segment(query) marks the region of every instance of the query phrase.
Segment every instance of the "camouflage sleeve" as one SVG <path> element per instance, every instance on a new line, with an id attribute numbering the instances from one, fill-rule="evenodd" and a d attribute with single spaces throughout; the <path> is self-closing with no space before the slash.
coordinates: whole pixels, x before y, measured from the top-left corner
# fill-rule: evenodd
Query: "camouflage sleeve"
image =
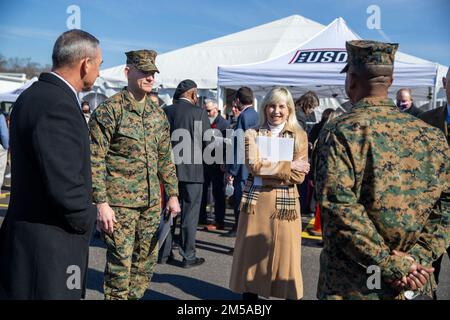
<path id="1" fill-rule="evenodd" d="M 170 197 L 173 196 L 178 196 L 178 179 L 177 179 L 175 166 L 172 159 L 172 149 L 171 144 L 169 124 L 167 119 L 164 115 L 164 123 L 160 139 L 158 143 L 158 176 L 160 180 L 163 183 L 166 194 Z"/>
<path id="2" fill-rule="evenodd" d="M 324 236 L 337 245 L 350 259 L 366 267 L 376 265 L 380 267 L 383 278 L 391 280 L 401 278 L 408 273 L 411 262 L 404 257 L 392 256 L 389 248 L 369 217 L 363 205 L 358 203 L 359 193 L 356 183 L 358 173 L 354 172 L 353 160 L 348 152 L 349 148 L 344 137 L 328 130 L 322 130 L 318 147 L 316 174 L 316 190 L 319 200 L 324 228 Z"/>
<path id="3" fill-rule="evenodd" d="M 94 112 L 91 116 L 89 123 L 91 142 L 91 159 L 93 194 L 94 203 L 103 203 L 108 201 L 106 186 L 106 163 L 105 158 L 109 149 L 110 143 L 114 133 L 115 127 L 115 118 L 112 111 L 108 110 L 107 105 L 101 104 Z"/>
<path id="4" fill-rule="evenodd" d="M 443 158 L 441 162 L 441 166 L 436 173 L 442 186 L 442 190 L 440 198 L 432 210 L 428 219 L 417 242 L 408 252 L 412 256 L 420 263 L 424 265 L 430 265 L 441 256 L 450 245 L 450 151 L 446 143 L 444 135 L 441 135 L 441 139 L 436 145 L 434 152 L 436 158 Z"/>

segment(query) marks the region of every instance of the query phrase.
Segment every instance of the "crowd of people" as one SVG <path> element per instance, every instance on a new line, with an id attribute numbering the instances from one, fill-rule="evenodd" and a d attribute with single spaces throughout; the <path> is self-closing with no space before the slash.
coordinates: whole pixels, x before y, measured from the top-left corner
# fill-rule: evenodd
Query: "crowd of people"
<path id="1" fill-rule="evenodd" d="M 104 290 L 105 299 L 141 299 L 149 286 L 156 263 L 171 263 L 176 260 L 173 250 L 178 248 L 183 268 L 199 267 L 206 261 L 196 253 L 196 233 L 199 222 L 209 230 L 225 230 L 226 190 L 232 190 L 234 225 L 223 237 L 236 237 L 229 286 L 246 300 L 257 300 L 260 296 L 294 300 L 302 299 L 301 245 L 302 215 L 320 213 L 323 239 L 317 293 L 318 299 L 391 299 L 434 298 L 442 258 L 450 243 L 450 196 L 449 105 L 423 113 L 413 102 L 411 88 L 398 90 L 395 103 L 388 98 L 388 89 L 392 85 L 394 57 L 398 45 L 371 41 L 350 41 L 346 43 L 348 54 L 345 89 L 353 107 L 347 112 L 326 108 L 319 123 L 311 124 L 309 120 L 320 103 L 317 95 L 311 90 L 295 100 L 287 87 L 273 87 L 265 96 L 257 113 L 251 88 L 243 86 L 236 91 L 231 106 L 232 118 L 222 114 L 215 99 L 206 99 L 199 107 L 197 83 L 189 79 L 181 81 L 175 91 L 172 105 L 160 107 L 158 96 L 153 87 L 158 70 L 155 50 L 126 51 L 126 87 L 99 105 L 92 113 L 88 104 L 78 99 L 78 92 L 90 90 L 98 76 L 103 57 L 98 39 L 82 30 L 71 30 L 60 35 L 54 44 L 52 72 L 41 74 L 38 81 L 22 93 L 14 105 L 10 126 L 12 179 L 10 205 L 0 231 L 0 299 L 79 299 L 85 297 L 89 242 L 96 223 L 106 247 Z M 292 159 L 276 161 L 262 157 L 258 140 L 277 137 L 293 141 Z M 162 221 L 171 218 L 175 223 L 162 244 L 158 230 Z M 368 269 L 373 266 L 380 269 L 380 287 L 368 285 Z M 214 223 L 208 220 L 208 191 L 211 184 L 214 206 Z M 1 152 L 9 148 L 0 116 Z M 174 240 L 176 217 L 180 217 L 180 238 Z M 443 84 L 450 99 L 450 68 Z M 80 280 L 68 284 L 74 269 Z M 206 152 L 214 161 L 205 160 Z"/>

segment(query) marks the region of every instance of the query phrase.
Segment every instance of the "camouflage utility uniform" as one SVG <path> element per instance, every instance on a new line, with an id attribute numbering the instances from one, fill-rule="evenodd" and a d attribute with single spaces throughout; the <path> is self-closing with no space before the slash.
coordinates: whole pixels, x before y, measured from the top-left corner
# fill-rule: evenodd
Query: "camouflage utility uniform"
<path id="1" fill-rule="evenodd" d="M 317 190 L 320 198 L 322 219 L 324 226 L 324 247 L 320 260 L 319 298 L 338 298 L 371 299 L 393 298 L 399 295 L 383 282 L 380 290 L 369 290 L 366 283 L 369 275 L 366 271 L 367 266 L 375 265 L 380 267 L 382 279 L 398 279 L 407 274 L 411 263 L 406 258 L 391 255 L 392 250 L 407 252 L 419 263 L 428 266 L 443 253 L 449 244 L 450 232 L 450 209 L 448 196 L 450 177 L 450 153 L 444 136 L 440 131 L 409 115 L 399 112 L 392 101 L 363 99 L 354 106 L 350 113 L 342 116 L 327 126 L 321 136 L 316 173 Z"/>
<path id="2" fill-rule="evenodd" d="M 407 253 L 419 263 L 428 267 L 448 248 L 450 237 L 450 214 L 449 195 L 450 173 L 450 155 L 445 136 L 437 129 L 408 114 L 401 113 L 390 99 L 367 97 L 356 103 L 350 112 L 332 120 L 322 131 L 319 139 L 316 166 L 316 190 L 320 201 L 323 226 L 324 249 L 321 254 L 318 299 L 403 299 L 404 294 L 393 289 L 385 280 L 397 280 L 408 274 L 412 262 L 405 257 L 393 255 L 391 251 L 396 250 Z M 371 275 L 369 266 L 379 266 L 382 287 L 370 289 L 367 281 Z M 425 287 L 424 293 L 430 296 L 434 278 Z"/>
<path id="3" fill-rule="evenodd" d="M 157 237 L 156 233 L 160 219 L 160 204 L 161 198 L 159 185 L 161 180 L 169 196 L 178 196 L 178 191 L 175 167 L 171 159 L 171 150 L 169 126 L 165 113 L 147 98 L 144 103 L 138 103 L 125 88 L 101 104 L 92 115 L 90 123 L 94 199 L 96 203 L 108 203 L 114 211 L 117 222 L 112 235 L 104 234 L 107 246 L 107 262 L 105 270 L 104 291 L 106 299 L 138 299 L 142 297 L 149 284 L 151 273 L 157 258 Z"/>

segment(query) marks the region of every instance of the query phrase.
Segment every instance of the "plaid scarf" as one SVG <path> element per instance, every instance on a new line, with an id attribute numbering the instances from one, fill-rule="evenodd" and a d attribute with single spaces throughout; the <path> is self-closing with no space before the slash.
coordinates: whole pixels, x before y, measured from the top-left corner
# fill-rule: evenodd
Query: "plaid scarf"
<path id="1" fill-rule="evenodd" d="M 295 185 L 266 187 L 262 186 L 255 186 L 253 183 L 254 178 L 251 174 L 245 184 L 240 205 L 240 210 L 249 214 L 255 214 L 255 210 L 260 192 L 263 188 L 276 190 L 276 204 L 273 212 L 270 219 L 275 219 L 292 221 L 298 219 L 299 215 L 296 209 L 296 204 Z"/>

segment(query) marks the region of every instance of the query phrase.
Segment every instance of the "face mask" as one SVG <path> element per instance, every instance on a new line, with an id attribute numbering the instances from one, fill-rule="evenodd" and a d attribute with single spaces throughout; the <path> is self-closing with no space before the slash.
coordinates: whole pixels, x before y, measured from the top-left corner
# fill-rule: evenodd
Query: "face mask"
<path id="1" fill-rule="evenodd" d="M 403 111 L 404 110 L 408 108 L 408 103 L 406 102 L 397 101 L 397 107 L 401 110 Z"/>

